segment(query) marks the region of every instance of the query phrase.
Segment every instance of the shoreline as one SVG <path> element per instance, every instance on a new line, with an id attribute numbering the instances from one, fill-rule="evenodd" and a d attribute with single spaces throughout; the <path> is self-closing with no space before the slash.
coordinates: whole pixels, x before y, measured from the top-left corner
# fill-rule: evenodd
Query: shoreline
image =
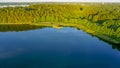
<path id="1" fill-rule="evenodd" d="M 20 24 L 16 23 L 0 23 L 0 25 L 28 25 L 41 26 L 52 27 L 57 29 L 61 29 L 63 27 L 72 27 L 80 29 L 87 33 L 88 33 L 97 37 L 110 43 L 116 44 L 120 44 L 120 41 L 117 40 L 113 38 L 109 37 L 108 36 L 97 33 L 95 31 L 88 29 L 84 26 L 82 25 L 73 24 L 61 23 L 59 25 L 57 21 L 57 23 L 53 22 L 54 23 L 50 22 L 47 22 L 43 23 L 18 23 Z"/>

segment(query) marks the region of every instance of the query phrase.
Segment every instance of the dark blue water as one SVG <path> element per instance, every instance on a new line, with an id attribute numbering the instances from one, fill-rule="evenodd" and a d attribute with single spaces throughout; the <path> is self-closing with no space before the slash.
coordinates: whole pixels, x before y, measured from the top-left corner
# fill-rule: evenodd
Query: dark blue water
<path id="1" fill-rule="evenodd" d="M 52 28 L 48 28 L 33 30 L 17 32 L 0 32 L 0 68 L 120 68 L 120 51 L 117 49 L 120 49 L 120 48 L 116 49 L 113 49 L 112 47 L 113 45 L 107 43 L 82 31 L 83 30 L 78 30 L 74 28 L 73 28 L 66 27 L 59 30 L 59 29 Z"/>

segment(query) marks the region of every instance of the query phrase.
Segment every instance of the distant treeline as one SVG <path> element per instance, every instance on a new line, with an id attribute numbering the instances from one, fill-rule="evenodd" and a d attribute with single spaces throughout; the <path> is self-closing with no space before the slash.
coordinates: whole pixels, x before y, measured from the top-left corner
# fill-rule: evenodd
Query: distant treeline
<path id="1" fill-rule="evenodd" d="M 94 34 L 101 34 L 115 39 L 119 41 L 120 41 L 120 4 L 32 4 L 28 7 L 13 7 L 15 8 L 10 7 L 4 8 L 0 8 L 0 23 L 4 24 L 8 23 L 15 23 L 32 24 L 36 23 L 35 24 L 45 23 L 43 22 L 57 23 L 62 24 L 60 23 L 71 24 L 75 24 L 85 26 L 86 28 L 91 30 L 94 31 Z"/>

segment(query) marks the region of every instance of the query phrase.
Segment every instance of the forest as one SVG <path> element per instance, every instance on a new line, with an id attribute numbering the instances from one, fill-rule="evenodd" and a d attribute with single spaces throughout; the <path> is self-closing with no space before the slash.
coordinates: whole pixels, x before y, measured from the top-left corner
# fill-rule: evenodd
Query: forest
<path id="1" fill-rule="evenodd" d="M 106 40 L 110 39 L 113 43 L 120 44 L 120 4 L 114 3 L 108 3 L 104 4 L 98 3 L 99 4 L 90 3 L 92 4 L 84 3 L 86 4 L 82 3 L 81 4 L 77 3 L 79 4 L 31 4 L 27 7 L 10 7 L 0 8 L 0 24 L 39 24 L 37 25 L 44 24 L 49 24 L 54 25 L 54 24 L 58 26 L 71 26 L 79 28 L 77 29 L 82 29 L 89 33 L 90 33 L 99 37 L 107 38 L 106 39 Z"/>

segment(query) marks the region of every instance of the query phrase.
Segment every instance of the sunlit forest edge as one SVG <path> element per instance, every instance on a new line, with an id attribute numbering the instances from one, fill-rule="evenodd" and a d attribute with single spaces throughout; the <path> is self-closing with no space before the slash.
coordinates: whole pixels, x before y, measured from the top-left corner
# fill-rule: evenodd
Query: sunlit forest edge
<path id="1" fill-rule="evenodd" d="M 84 31 L 96 36 L 108 41 L 116 44 L 120 44 L 120 4 L 111 3 L 107 4 L 102 3 L 92 4 L 87 4 L 81 3 L 83 4 L 30 4 L 29 6 L 21 7 L 8 7 L 0 8 L 0 23 L 1 25 L 14 24 L 27 24 L 37 26 L 45 26 L 50 27 L 50 26 L 55 28 L 59 28 L 67 26 L 76 27 L 77 29 L 81 29 L 84 30 Z M 1 27 L 0 27 L 0 28 L 5 29 Z"/>

